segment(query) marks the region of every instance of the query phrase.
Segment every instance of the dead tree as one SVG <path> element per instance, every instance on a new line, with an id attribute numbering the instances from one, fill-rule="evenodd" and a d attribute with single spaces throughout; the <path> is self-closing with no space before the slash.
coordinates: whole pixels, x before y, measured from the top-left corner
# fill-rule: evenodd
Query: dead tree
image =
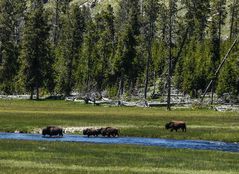
<path id="1" fill-rule="evenodd" d="M 220 71 L 226 60 L 230 54 L 232 50 L 237 43 L 239 38 L 239 36 L 237 36 L 237 37 L 231 46 L 227 53 L 223 59 L 221 63 L 214 74 L 214 77 L 217 77 L 219 72 L 220 72 Z M 209 89 L 215 81 L 216 79 L 217 78 L 213 78 L 209 83 L 206 89 L 203 94 L 203 95 L 201 99 L 201 104 L 203 101 L 205 96 Z"/>

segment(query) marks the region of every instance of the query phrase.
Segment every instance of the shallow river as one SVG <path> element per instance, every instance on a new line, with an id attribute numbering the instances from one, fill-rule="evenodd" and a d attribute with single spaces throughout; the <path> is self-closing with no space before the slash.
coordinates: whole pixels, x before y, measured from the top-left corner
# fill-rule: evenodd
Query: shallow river
<path id="1" fill-rule="evenodd" d="M 193 149 L 202 150 L 213 150 L 222 151 L 235 152 L 239 152 L 239 143 L 229 143 L 214 141 L 191 140 L 172 140 L 168 139 L 152 138 L 129 137 L 127 137 L 107 138 L 101 137 L 91 137 L 89 138 L 84 136 L 64 134 L 65 135 L 61 138 L 46 138 L 39 134 L 33 134 L 13 133 L 0 133 L 0 139 L 8 139 L 21 140 L 42 141 L 49 141 L 70 142 L 82 142 L 91 143 L 112 144 L 127 144 L 136 145 L 153 146 L 157 146 L 169 148 Z"/>

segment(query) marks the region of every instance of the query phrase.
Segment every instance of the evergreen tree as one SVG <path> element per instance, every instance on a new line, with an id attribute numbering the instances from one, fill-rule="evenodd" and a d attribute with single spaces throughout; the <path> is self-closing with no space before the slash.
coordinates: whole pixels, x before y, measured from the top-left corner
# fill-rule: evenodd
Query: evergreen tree
<path id="1" fill-rule="evenodd" d="M 212 62 L 211 68 L 211 72 L 213 75 L 215 71 L 220 62 L 221 54 L 221 45 L 222 39 L 221 41 L 222 33 L 222 27 L 224 24 L 226 17 L 227 12 L 226 11 L 226 0 L 215 0 L 213 1 L 212 2 L 212 7 L 211 14 L 212 20 L 210 28 L 211 38 L 211 50 L 212 58 L 211 56 Z M 211 101 L 213 104 L 213 94 L 216 86 L 213 82 L 212 87 L 212 101 Z M 213 79 L 218 78 L 216 77 L 212 77 Z"/>
<path id="2" fill-rule="evenodd" d="M 193 37 L 200 41 L 203 41 L 205 37 L 206 32 L 206 28 L 208 24 L 208 21 L 210 13 L 210 1 L 208 0 L 186 0 L 181 4 L 185 4 L 186 9 L 187 11 L 185 17 L 187 27 L 189 28 L 189 32 L 188 33 L 190 37 Z"/>
<path id="3" fill-rule="evenodd" d="M 239 32 L 239 0 L 233 0 L 231 5 L 230 6 L 230 38 L 231 40 L 237 36 Z"/>
<path id="4" fill-rule="evenodd" d="M 197 1 L 193 0 L 187 0 L 183 2 L 186 6 L 187 12 L 184 19 L 186 28 L 187 28 L 187 32 L 185 36 L 186 42 L 183 59 L 178 62 L 176 77 L 177 83 L 177 87 L 185 92 L 191 94 L 191 96 L 196 97 L 198 96 L 198 89 L 202 90 L 206 87 L 207 79 L 206 75 L 202 73 L 202 70 L 206 72 L 208 67 L 205 65 L 208 52 L 206 52 L 205 45 L 207 43 L 205 38 L 206 34 L 206 30 L 207 28 L 210 10 L 210 4 L 209 0 L 201 0 Z M 204 65 L 204 69 L 202 69 L 201 70 L 201 65 Z M 204 59 L 203 63 L 199 61 Z M 200 51 L 205 54 L 200 54 Z"/>
<path id="5" fill-rule="evenodd" d="M 97 43 L 99 39 L 98 36 L 96 23 L 90 18 L 87 20 L 86 27 L 86 31 L 84 34 L 84 43 L 81 49 L 81 56 L 80 63 L 78 67 L 78 80 L 79 78 L 78 84 L 78 88 L 87 93 L 96 90 L 97 83 L 96 78 L 97 75 L 99 71 L 98 70 L 98 65 L 99 61 L 98 56 L 99 58 L 97 47 Z"/>
<path id="6" fill-rule="evenodd" d="M 7 0 L 4 0 L 0 1 L 0 81 L 1 85 L 0 86 L 0 90 L 7 94 L 11 94 L 15 92 L 16 92 L 15 86 L 14 82 L 19 68 L 18 63 L 19 48 L 20 32 L 21 29 L 20 24 L 20 19 L 23 18 L 23 12 L 25 8 L 25 1 L 19 1 L 21 2 Z"/>
<path id="7" fill-rule="evenodd" d="M 176 44 L 175 41 L 175 34 L 177 19 L 177 1 L 171 0 L 169 1 L 168 12 L 168 16 L 169 20 L 167 24 L 167 37 L 168 55 L 168 75 L 167 82 L 168 90 L 167 105 L 167 109 L 170 110 L 171 110 L 171 90 L 171 86 L 172 70 L 173 72 L 172 67 L 173 49 Z"/>
<path id="8" fill-rule="evenodd" d="M 204 42 L 196 40 L 190 40 L 190 43 L 187 45 L 186 49 L 182 63 L 182 85 L 182 91 L 189 94 L 193 97 L 199 97 L 199 89 L 201 92 L 205 89 L 208 82 L 208 74 L 210 69 L 209 68 L 211 63 L 210 60 L 210 51 L 208 47 L 206 42 Z M 200 53 L 204 53 L 203 55 Z"/>
<path id="9" fill-rule="evenodd" d="M 141 30 L 140 15 L 140 10 L 139 1 L 135 0 L 130 0 L 132 1 L 121 2 L 120 6 L 124 7 L 118 14 L 117 20 L 121 19 L 116 25 L 117 27 L 121 21 L 122 24 L 124 18 L 125 22 L 119 27 L 117 36 L 118 44 L 118 49 L 123 49 L 117 51 L 117 56 L 116 54 L 117 60 L 116 67 L 118 67 L 115 74 L 120 74 L 119 80 L 120 88 L 128 87 L 127 90 L 130 95 L 136 84 L 138 77 L 142 74 L 144 67 L 143 61 L 139 51 L 141 35 L 140 28 Z M 123 89 L 118 90 L 122 92 Z"/>
<path id="10" fill-rule="evenodd" d="M 53 13 L 52 11 L 48 13 L 52 14 L 51 17 L 51 40 L 53 47 L 56 47 L 60 41 L 60 35 L 62 31 L 62 14 L 66 14 L 66 9 L 68 9 L 69 1 L 70 0 L 54 0 L 50 2 L 47 3 L 53 3 L 51 4 L 54 8 Z"/>
<path id="11" fill-rule="evenodd" d="M 146 19 L 145 20 L 145 24 L 144 28 L 145 38 L 147 49 L 147 56 L 146 71 L 144 96 L 145 100 L 147 99 L 147 94 L 149 78 L 149 74 L 150 62 L 152 62 L 152 47 L 156 33 L 156 22 L 158 17 L 159 5 L 159 1 L 157 0 L 149 0 L 145 3 L 145 7 L 144 14 Z"/>
<path id="12" fill-rule="evenodd" d="M 108 6 L 107 11 L 102 11 L 96 18 L 97 27 L 98 35 L 97 49 L 98 51 L 98 62 L 97 71 L 98 71 L 96 75 L 97 86 L 97 90 L 100 92 L 108 86 L 107 84 L 111 84 L 110 80 L 109 80 L 112 73 L 113 68 L 111 63 L 113 59 L 114 55 L 115 37 L 114 18 L 113 9 L 111 6 Z"/>
<path id="13" fill-rule="evenodd" d="M 61 44 L 58 49 L 57 71 L 58 75 L 57 80 L 58 84 L 57 85 L 57 91 L 58 91 L 65 94 L 66 96 L 70 94 L 74 88 L 76 84 L 77 77 L 77 70 L 79 65 L 80 51 L 81 47 L 83 43 L 83 34 L 85 31 L 85 18 L 83 12 L 79 7 L 75 5 L 67 13 L 64 17 L 64 24 L 62 32 L 61 40 Z"/>
<path id="14" fill-rule="evenodd" d="M 22 81 L 26 91 L 31 93 L 31 99 L 33 99 L 34 90 L 36 90 L 37 99 L 39 99 L 39 88 L 45 87 L 45 82 L 49 77 L 46 75 L 50 75 L 46 72 L 51 68 L 50 59 L 48 38 L 49 34 L 49 27 L 47 23 L 47 16 L 44 14 L 43 1 L 33 0 L 26 19 L 25 24 L 22 43 L 21 55 L 21 66 L 20 77 Z"/>

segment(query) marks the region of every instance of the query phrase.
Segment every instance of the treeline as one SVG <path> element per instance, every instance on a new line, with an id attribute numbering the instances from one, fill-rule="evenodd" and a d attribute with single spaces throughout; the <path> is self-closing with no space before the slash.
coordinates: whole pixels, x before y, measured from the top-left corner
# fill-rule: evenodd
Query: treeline
<path id="1" fill-rule="evenodd" d="M 76 5 L 71 5 L 70 0 L 51 0 L 47 2 L 40 0 L 24 0 L 18 1 L 0 0 L 0 91 L 5 94 L 28 93 L 32 96 L 36 94 L 38 99 L 39 94 L 59 94 L 70 95 L 72 91 L 86 93 L 107 91 L 109 96 L 120 96 L 124 94 L 130 96 L 136 92 L 143 89 L 144 97 L 147 98 L 149 87 L 155 87 L 152 93 L 165 93 L 168 87 L 172 85 L 184 93 L 196 97 L 202 94 L 210 80 L 216 79 L 212 86 L 211 90 L 220 96 L 224 93 L 229 93 L 233 96 L 239 96 L 239 67 L 238 54 L 239 48 L 238 43 L 217 77 L 213 75 L 227 51 L 239 32 L 239 0 L 233 0 L 229 3 L 224 0 L 170 0 L 166 3 L 162 0 L 147 0 L 143 1 L 133 0 L 121 0 L 118 9 L 113 9 L 110 5 L 98 13 L 93 13 L 90 7 Z"/>

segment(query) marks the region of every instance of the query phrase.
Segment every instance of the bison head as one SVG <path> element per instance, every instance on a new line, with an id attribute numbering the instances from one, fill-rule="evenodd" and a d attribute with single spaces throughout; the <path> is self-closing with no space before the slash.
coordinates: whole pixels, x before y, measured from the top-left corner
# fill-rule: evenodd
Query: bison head
<path id="1" fill-rule="evenodd" d="M 86 128 L 88 129 L 84 129 L 83 131 L 83 135 L 87 135 L 89 133 L 90 129 Z"/>
<path id="2" fill-rule="evenodd" d="M 165 129 L 169 129 L 172 128 L 172 122 L 167 123 L 165 125 Z"/>
<path id="3" fill-rule="evenodd" d="M 47 133 L 48 135 L 48 131 L 45 127 L 43 130 L 42 128 L 42 134 L 44 137 Z"/>

